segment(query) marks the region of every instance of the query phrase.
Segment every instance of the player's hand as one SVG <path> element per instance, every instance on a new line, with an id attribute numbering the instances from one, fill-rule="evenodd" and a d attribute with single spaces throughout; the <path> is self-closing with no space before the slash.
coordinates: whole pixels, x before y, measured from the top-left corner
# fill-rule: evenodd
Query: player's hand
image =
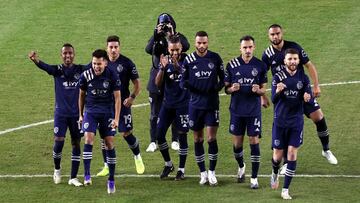
<path id="1" fill-rule="evenodd" d="M 39 61 L 37 54 L 35 51 L 31 51 L 28 55 L 29 59 L 36 63 L 40 62 Z"/>
<path id="2" fill-rule="evenodd" d="M 270 102 L 267 96 L 266 95 L 262 95 L 264 96 L 261 96 L 261 104 L 264 108 L 268 108 L 270 106 Z"/>
<path id="3" fill-rule="evenodd" d="M 129 97 L 125 99 L 123 103 L 124 106 L 128 108 L 130 108 L 132 105 L 134 101 L 134 98 L 130 97 Z"/>
<path id="4" fill-rule="evenodd" d="M 314 97 L 317 97 L 315 98 L 320 97 L 321 93 L 320 86 L 314 86 L 313 89 L 313 93 Z"/>
<path id="5" fill-rule="evenodd" d="M 78 128 L 81 129 L 83 120 L 83 116 L 79 116 L 79 118 L 77 122 L 78 124 Z"/>
<path id="6" fill-rule="evenodd" d="M 305 92 L 304 95 L 304 100 L 305 102 L 309 102 L 311 98 L 311 95 Z"/>
<path id="7" fill-rule="evenodd" d="M 281 82 L 277 84 L 276 93 L 278 93 L 282 91 L 286 88 L 286 85 L 283 83 Z"/>
<path id="8" fill-rule="evenodd" d="M 163 69 L 164 67 L 164 70 L 169 63 L 169 56 L 167 55 L 161 54 L 160 57 L 160 62 Z"/>
<path id="9" fill-rule="evenodd" d="M 236 91 L 240 90 L 240 84 L 238 83 L 233 83 L 230 89 L 231 89 L 231 93 Z"/>
<path id="10" fill-rule="evenodd" d="M 260 87 L 258 84 L 253 84 L 252 87 L 252 92 L 257 93 L 259 91 Z"/>
<path id="11" fill-rule="evenodd" d="M 161 33 L 162 30 L 161 29 L 163 24 L 159 24 L 156 26 L 156 30 L 157 34 Z"/>
<path id="12" fill-rule="evenodd" d="M 115 119 L 113 119 L 111 123 L 111 128 L 116 129 L 118 126 L 119 121 Z"/>

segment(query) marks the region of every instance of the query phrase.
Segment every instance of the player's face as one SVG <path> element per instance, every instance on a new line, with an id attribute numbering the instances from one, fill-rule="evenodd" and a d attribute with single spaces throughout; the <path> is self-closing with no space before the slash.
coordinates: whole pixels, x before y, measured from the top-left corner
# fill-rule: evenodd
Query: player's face
<path id="1" fill-rule="evenodd" d="M 99 58 L 93 57 L 92 60 L 92 66 L 94 71 L 96 75 L 101 75 L 104 71 L 106 67 L 107 64 L 107 60 L 103 58 Z"/>
<path id="2" fill-rule="evenodd" d="M 205 55 L 208 49 L 208 37 L 206 36 L 196 36 L 195 42 L 195 46 L 198 53 L 199 54 L 201 55 Z"/>
<path id="3" fill-rule="evenodd" d="M 107 51 L 109 58 L 113 60 L 118 58 L 120 54 L 120 47 L 119 42 L 115 42 L 117 41 L 113 42 L 108 42 L 107 45 Z"/>
<path id="4" fill-rule="evenodd" d="M 276 28 L 270 28 L 268 32 L 268 35 L 269 39 L 273 45 L 278 45 L 282 42 L 283 38 L 283 34 L 281 29 L 278 27 L 274 27 Z"/>
<path id="5" fill-rule="evenodd" d="M 180 57 L 182 50 L 182 46 L 180 42 L 178 43 L 169 43 L 168 46 L 168 50 L 170 54 L 171 58 L 176 59 L 174 60 L 178 60 Z"/>
<path id="6" fill-rule="evenodd" d="M 249 58 L 253 57 L 253 54 L 255 49 L 255 45 L 253 41 L 252 40 L 248 40 L 248 41 L 243 40 L 242 42 L 241 40 L 240 47 L 241 55 L 244 57 Z"/>
<path id="7" fill-rule="evenodd" d="M 71 47 L 62 47 L 61 53 L 61 57 L 63 61 L 63 63 L 67 66 L 71 66 L 69 65 L 73 64 L 75 53 L 74 54 L 74 49 Z"/>
<path id="8" fill-rule="evenodd" d="M 289 53 L 285 55 L 284 63 L 289 70 L 294 71 L 297 69 L 297 65 L 298 66 L 300 61 L 299 56 L 298 54 L 291 54 Z"/>

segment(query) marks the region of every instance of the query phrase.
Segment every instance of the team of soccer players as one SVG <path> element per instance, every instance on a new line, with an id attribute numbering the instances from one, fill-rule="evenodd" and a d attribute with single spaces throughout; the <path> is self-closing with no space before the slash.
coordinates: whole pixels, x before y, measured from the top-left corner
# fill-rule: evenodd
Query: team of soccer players
<path id="1" fill-rule="evenodd" d="M 279 185 L 279 174 L 286 174 L 281 195 L 282 199 L 291 199 L 288 188 L 296 169 L 297 152 L 302 143 L 303 137 L 304 114 L 314 122 L 323 148 L 322 154 L 330 164 L 337 164 L 337 159 L 329 149 L 329 134 L 324 116 L 315 98 L 321 95 L 316 68 L 309 59 L 305 51 L 297 43 L 283 40 L 281 26 L 273 23 L 267 31 L 271 44 L 264 52 L 261 61 L 254 56 L 255 40 L 252 36 L 245 36 L 240 39 L 240 56 L 229 61 L 224 71 L 223 62 L 219 54 L 208 50 L 208 34 L 202 30 L 195 34 L 195 52 L 185 55 L 182 43 L 183 36 L 171 32 L 166 38 L 166 50 L 160 54 L 153 67 L 156 74 L 153 79 L 156 86 L 164 92 L 157 118 L 157 126 L 151 141 L 156 145 L 149 151 L 154 152 L 157 143 L 165 163 L 160 179 L 166 178 L 175 168 L 171 160 L 166 139 L 167 129 L 172 125 L 173 132 L 178 136 L 179 146 L 179 165 L 175 180 L 183 180 L 185 176 L 185 165 L 188 152 L 187 133 L 189 129 L 193 130 L 195 158 L 200 171 L 200 185 L 208 184 L 213 186 L 218 184 L 215 172 L 217 162 L 218 148 L 216 136 L 219 123 L 219 92 L 225 85 L 225 93 L 231 95 L 229 132 L 232 136 L 234 156 L 238 164 L 237 180 L 241 183 L 245 181 L 245 165 L 243 155 L 243 145 L 245 130 L 249 137 L 252 171 L 250 181 L 250 188 L 255 189 L 259 188 L 257 176 L 260 165 L 260 152 L 259 141 L 261 137 L 261 106 L 269 107 L 269 100 L 265 95 L 268 69 L 272 74 L 272 88 L 271 100 L 274 105 L 274 116 L 272 134 L 272 144 L 273 154 L 272 161 L 271 188 L 277 189 Z M 60 164 L 66 131 L 69 127 L 73 147 L 71 159 L 72 163 L 69 185 L 79 186 L 92 184 L 90 169 L 94 139 L 97 128 L 100 133 L 104 163 L 104 168 L 96 176 L 108 176 L 107 190 L 110 195 L 116 191 L 114 179 L 116 160 L 114 137 L 117 127 L 123 135 L 134 155 L 137 174 L 143 174 L 145 169 L 140 153 L 139 141 L 132 133 L 132 122 L 131 107 L 140 90 L 139 76 L 135 64 L 128 58 L 120 54 L 120 41 L 118 36 L 108 36 L 105 50 L 94 50 L 90 64 L 86 66 L 73 64 L 75 53 L 72 44 L 64 44 L 61 50 L 62 64 L 56 66 L 47 64 L 39 60 L 35 52 L 30 52 L 29 57 L 39 68 L 54 76 L 56 99 L 54 117 L 54 145 L 53 149 L 54 169 L 54 184 L 61 183 L 61 168 Z M 76 179 L 80 160 L 80 140 L 84 133 L 83 159 L 84 167 L 84 183 Z M 204 129 L 205 127 L 208 146 L 209 170 L 205 168 Z M 308 69 L 314 86 L 312 91 L 309 78 L 305 74 L 303 65 Z M 130 79 L 133 84 L 133 91 L 130 95 L 129 85 Z M 171 19 L 166 14 L 158 20 Z M 284 163 L 281 170 L 280 164 L 283 159 Z"/>

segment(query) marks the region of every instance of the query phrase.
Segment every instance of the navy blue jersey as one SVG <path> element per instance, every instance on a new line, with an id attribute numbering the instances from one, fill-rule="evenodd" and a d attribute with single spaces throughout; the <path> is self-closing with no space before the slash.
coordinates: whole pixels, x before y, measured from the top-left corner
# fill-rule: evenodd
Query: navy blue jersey
<path id="1" fill-rule="evenodd" d="M 252 91 L 252 85 L 256 84 L 260 85 L 267 82 L 267 72 L 266 65 L 262 61 L 255 57 L 254 57 L 246 64 L 241 57 L 232 59 L 227 65 L 225 75 L 225 82 L 232 84 L 235 83 L 239 83 L 241 88 L 237 91 L 232 93 L 231 95 L 230 112 L 235 115 L 240 116 L 246 117 L 253 116 L 257 116 L 261 114 L 261 103 L 260 96 Z"/>
<path id="2" fill-rule="evenodd" d="M 181 83 L 182 87 L 189 89 L 191 95 L 189 105 L 196 109 L 210 110 L 219 109 L 219 99 L 218 92 L 224 85 L 224 73 L 223 62 L 220 56 L 216 53 L 208 50 L 206 55 L 202 57 L 199 56 L 194 52 L 190 54 L 185 58 L 183 66 L 183 70 L 182 79 Z"/>
<path id="3" fill-rule="evenodd" d="M 109 61 L 108 64 L 108 68 L 109 68 L 115 72 L 118 73 L 118 77 L 120 78 L 121 82 L 121 101 L 123 101 L 130 96 L 130 92 L 129 87 L 130 80 L 135 80 L 139 78 L 138 72 L 134 63 L 128 58 L 126 56 L 120 55 L 118 59 L 117 60 L 113 62 Z"/>
<path id="4" fill-rule="evenodd" d="M 82 72 L 83 72 L 85 67 L 81 65 L 77 65 L 73 64 L 73 65 L 69 67 L 65 67 L 64 64 L 56 65 L 49 65 L 39 60 L 39 63 L 35 63 L 38 67 L 54 77 L 55 89 L 55 114 L 68 117 L 77 117 L 79 114 L 78 104 L 79 92 L 79 86 L 78 81 Z"/>
<path id="5" fill-rule="evenodd" d="M 300 62 L 298 67 L 298 71 L 303 71 L 303 65 L 307 63 L 310 60 L 304 49 L 298 44 L 294 42 L 284 40 L 284 44 L 281 50 L 279 50 L 275 49 L 271 44 L 264 52 L 263 51 L 262 60 L 266 64 L 269 71 L 271 68 L 272 75 L 282 70 L 284 70 L 282 65 L 284 65 L 285 51 L 287 49 L 291 48 L 295 49 L 299 52 L 299 56 Z"/>
<path id="6" fill-rule="evenodd" d="M 278 72 L 274 75 L 272 83 L 272 101 L 274 104 L 274 125 L 281 127 L 291 127 L 302 126 L 304 121 L 303 116 L 303 107 L 304 99 L 303 97 L 305 92 L 311 95 L 311 90 L 309 78 L 305 75 L 304 71 L 297 71 L 292 77 L 286 70 Z M 287 86 L 284 90 L 276 94 L 276 85 L 281 82 Z"/>
<path id="7" fill-rule="evenodd" d="M 121 89 L 121 82 L 118 76 L 115 72 L 110 69 L 106 67 L 103 73 L 99 76 L 95 75 L 93 68 L 84 71 L 80 78 L 79 82 L 80 86 L 80 89 L 86 92 L 85 103 L 85 111 L 89 113 L 110 113 L 114 112 L 114 99 L 113 92 Z"/>
<path id="8" fill-rule="evenodd" d="M 184 56 L 182 61 L 178 61 L 180 66 L 177 69 L 173 64 L 169 63 L 167 66 L 164 75 L 163 81 L 165 86 L 164 89 L 164 96 L 163 105 L 164 105 L 168 108 L 178 108 L 186 106 L 188 106 L 190 95 L 188 91 L 189 90 L 182 89 L 180 86 L 182 68 L 182 64 L 185 56 Z"/>

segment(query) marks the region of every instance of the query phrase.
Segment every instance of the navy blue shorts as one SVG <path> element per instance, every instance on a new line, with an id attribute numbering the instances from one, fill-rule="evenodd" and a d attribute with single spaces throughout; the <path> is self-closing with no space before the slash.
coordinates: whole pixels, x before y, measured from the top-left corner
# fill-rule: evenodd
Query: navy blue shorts
<path id="1" fill-rule="evenodd" d="M 250 136 L 257 136 L 261 134 L 261 115 L 252 117 L 242 117 L 231 114 L 230 121 L 229 132 L 233 135 L 245 135 L 245 131 L 247 128 L 247 135 Z"/>
<path id="2" fill-rule="evenodd" d="M 320 105 L 317 103 L 316 98 L 312 98 L 309 102 L 304 102 L 304 106 L 303 104 L 304 110 L 304 114 L 309 118 L 311 113 L 312 113 L 318 110 L 319 108 L 320 110 Z"/>
<path id="3" fill-rule="evenodd" d="M 290 128 L 285 128 L 277 126 L 273 124 L 272 133 L 272 148 L 279 149 L 283 149 L 288 146 L 292 146 L 297 148 L 301 146 L 303 142 L 303 126 L 294 127 Z"/>
<path id="4" fill-rule="evenodd" d="M 120 114 L 118 130 L 120 132 L 128 132 L 132 130 L 133 128 L 132 118 L 131 111 L 131 107 L 129 108 L 122 105 Z"/>
<path id="5" fill-rule="evenodd" d="M 84 135 L 83 134 L 79 125 L 78 124 L 78 117 L 68 117 L 62 116 L 55 114 L 54 117 L 54 136 L 59 137 L 65 137 L 67 130 L 68 127 L 69 129 L 71 137 L 72 138 L 80 138 Z"/>
<path id="6" fill-rule="evenodd" d="M 114 114 L 112 113 L 89 113 L 85 112 L 85 113 L 83 121 L 82 130 L 85 132 L 89 132 L 96 133 L 96 130 L 99 129 L 99 131 L 101 138 L 103 138 L 107 136 L 114 136 L 116 133 L 116 129 L 111 128 L 111 122 L 112 122 L 114 118 Z"/>
<path id="7" fill-rule="evenodd" d="M 194 131 L 198 131 L 203 129 L 205 125 L 208 126 L 214 127 L 219 126 L 219 110 L 204 110 L 192 108 L 193 107 L 189 106 L 189 125 L 190 129 Z"/>
<path id="8" fill-rule="evenodd" d="M 157 124 L 157 128 L 160 129 L 168 129 L 171 124 L 174 123 L 177 130 L 183 132 L 188 132 L 189 128 L 188 121 L 189 123 L 188 107 L 186 106 L 179 108 L 168 108 L 163 105 L 161 108 L 158 119 Z"/>

